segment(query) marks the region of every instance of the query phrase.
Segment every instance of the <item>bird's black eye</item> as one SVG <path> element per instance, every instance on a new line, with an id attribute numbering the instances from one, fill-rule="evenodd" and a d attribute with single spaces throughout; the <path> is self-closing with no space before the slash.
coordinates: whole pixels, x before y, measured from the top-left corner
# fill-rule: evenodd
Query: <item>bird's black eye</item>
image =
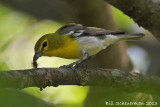
<path id="1" fill-rule="evenodd" d="M 47 42 L 44 42 L 43 45 L 43 47 L 46 47 L 47 46 Z"/>

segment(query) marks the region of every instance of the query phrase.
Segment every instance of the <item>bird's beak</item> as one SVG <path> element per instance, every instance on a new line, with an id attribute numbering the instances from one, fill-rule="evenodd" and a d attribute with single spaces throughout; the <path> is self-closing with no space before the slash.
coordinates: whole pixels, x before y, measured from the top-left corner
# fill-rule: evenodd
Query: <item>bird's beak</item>
<path id="1" fill-rule="evenodd" d="M 36 61 L 40 56 L 42 56 L 44 49 L 43 49 L 39 52 L 35 52 L 33 59 L 33 62 L 37 62 Z"/>

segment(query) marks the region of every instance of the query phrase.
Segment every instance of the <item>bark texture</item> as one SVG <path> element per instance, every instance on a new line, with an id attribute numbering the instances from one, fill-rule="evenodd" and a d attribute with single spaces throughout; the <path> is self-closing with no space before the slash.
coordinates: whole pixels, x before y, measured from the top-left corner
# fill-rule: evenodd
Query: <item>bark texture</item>
<path id="1" fill-rule="evenodd" d="M 16 88 L 21 89 L 29 87 L 38 87 L 42 89 L 48 86 L 52 86 L 56 87 L 60 85 L 69 85 L 90 86 L 97 86 L 112 87 L 119 88 L 128 92 L 145 92 L 151 94 L 158 94 L 160 89 L 160 79 L 158 78 L 146 77 L 138 73 L 132 72 L 127 72 L 121 71 L 117 69 L 106 69 L 90 68 L 90 69 L 79 67 L 75 68 L 79 71 L 77 75 L 71 68 L 62 67 L 64 68 L 45 68 L 31 69 L 23 70 L 5 71 L 1 71 L 0 74 L 0 88 Z M 150 87 L 154 87 L 153 90 L 150 90 Z"/>

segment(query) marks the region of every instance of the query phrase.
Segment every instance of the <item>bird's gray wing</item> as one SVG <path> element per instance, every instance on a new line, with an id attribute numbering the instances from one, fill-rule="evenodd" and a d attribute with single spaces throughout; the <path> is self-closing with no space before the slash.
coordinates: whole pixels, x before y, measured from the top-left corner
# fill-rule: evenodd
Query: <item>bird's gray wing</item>
<path id="1" fill-rule="evenodd" d="M 107 30 L 99 28 L 93 27 L 86 27 L 79 24 L 68 24 L 68 25 L 61 27 L 57 32 L 62 35 L 69 34 L 71 38 L 76 38 L 84 36 L 96 36 L 101 37 L 105 35 L 115 35 L 124 34 L 124 32 L 118 31 Z"/>

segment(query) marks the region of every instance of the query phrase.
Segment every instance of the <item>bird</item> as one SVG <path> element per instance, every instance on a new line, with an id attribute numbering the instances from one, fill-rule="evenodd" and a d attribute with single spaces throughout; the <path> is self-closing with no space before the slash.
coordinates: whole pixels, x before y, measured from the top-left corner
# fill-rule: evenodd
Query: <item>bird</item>
<path id="1" fill-rule="evenodd" d="M 35 53 L 33 57 L 33 67 L 36 68 L 37 68 L 37 61 L 41 56 L 58 57 L 64 58 L 67 59 L 80 59 L 66 66 L 68 67 L 72 67 L 88 59 L 92 56 L 94 56 L 101 51 L 105 49 L 109 46 L 119 41 L 126 40 L 137 40 L 143 37 L 145 35 L 142 33 L 138 33 L 126 34 L 126 33 L 122 31 L 106 30 L 101 28 L 93 27 L 89 27 L 74 23 L 70 23 L 70 24 L 65 25 L 58 29 L 55 33 L 51 33 L 43 35 L 36 43 L 34 49 Z"/>

